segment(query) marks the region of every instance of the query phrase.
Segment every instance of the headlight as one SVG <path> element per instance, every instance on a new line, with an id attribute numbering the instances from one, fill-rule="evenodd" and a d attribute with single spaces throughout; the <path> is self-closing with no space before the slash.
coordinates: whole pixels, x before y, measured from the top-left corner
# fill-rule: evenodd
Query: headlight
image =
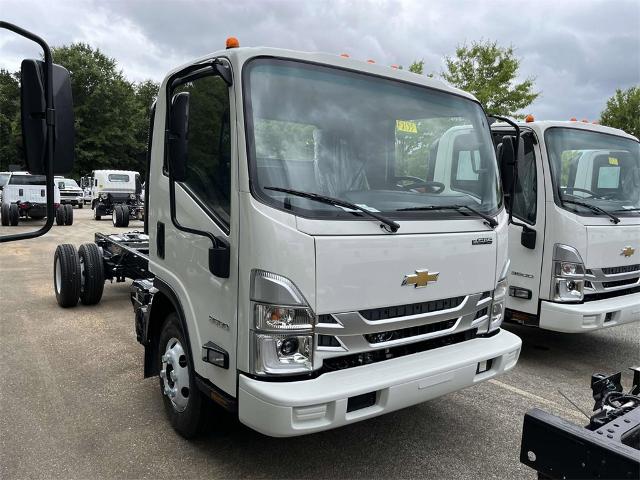
<path id="1" fill-rule="evenodd" d="M 279 275 L 255 269 L 252 273 L 251 288 L 251 296 L 253 316 L 252 343 L 252 369 L 254 374 L 259 375 L 298 374 L 311 372 L 313 368 L 313 344 L 315 321 L 315 316 L 298 288 L 288 279 Z"/>
<path id="2" fill-rule="evenodd" d="M 567 245 L 557 244 L 554 246 L 553 263 L 553 276 L 551 286 L 551 300 L 558 302 L 578 302 L 584 300 L 584 286 L 585 268 L 581 257 L 576 249 Z"/>
<path id="3" fill-rule="evenodd" d="M 135 200 L 136 199 L 136 195 L 132 193 L 132 194 L 129 195 L 129 197 L 131 200 Z"/>
<path id="4" fill-rule="evenodd" d="M 500 328 L 501 325 L 504 318 L 505 304 L 508 288 L 508 284 L 507 277 L 510 264 L 508 260 L 501 273 L 500 278 L 493 292 L 493 298 L 491 306 L 491 312 L 488 332 L 491 332 Z"/>

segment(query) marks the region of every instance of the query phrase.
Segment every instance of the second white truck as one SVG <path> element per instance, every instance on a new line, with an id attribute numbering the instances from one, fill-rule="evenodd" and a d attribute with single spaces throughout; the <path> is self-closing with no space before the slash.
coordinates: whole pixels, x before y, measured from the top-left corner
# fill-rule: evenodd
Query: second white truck
<path id="1" fill-rule="evenodd" d="M 640 146 L 638 139 L 620 130 L 590 123 L 571 121 L 532 121 L 519 123 L 522 134 L 516 191 L 512 203 L 513 222 L 509 232 L 510 265 L 506 320 L 567 333 L 585 332 L 632 322 L 640 321 Z M 494 124 L 493 133 L 496 144 L 506 136 L 514 135 L 513 129 L 505 124 Z"/>
<path id="2" fill-rule="evenodd" d="M 94 170 L 91 175 L 92 182 L 91 191 L 91 207 L 94 212 L 94 219 L 99 220 L 104 216 L 111 216 L 113 225 L 117 227 L 124 227 L 128 226 L 130 219 L 142 219 L 143 213 L 143 204 L 141 196 L 142 191 L 140 174 L 134 171 L 116 170 Z"/>

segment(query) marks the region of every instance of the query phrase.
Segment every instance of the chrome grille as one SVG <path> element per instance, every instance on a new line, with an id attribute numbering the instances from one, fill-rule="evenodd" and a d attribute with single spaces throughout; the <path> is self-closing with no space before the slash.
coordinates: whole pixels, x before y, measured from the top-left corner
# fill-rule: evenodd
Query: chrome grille
<path id="1" fill-rule="evenodd" d="M 438 300 L 416 304 L 393 306 L 375 309 L 319 315 L 316 327 L 316 344 L 314 363 L 321 364 L 329 359 L 350 356 L 385 351 L 401 346 L 405 347 L 432 339 L 447 337 L 464 332 L 486 331 L 489 319 L 489 309 L 492 299 L 490 292 L 481 292 L 475 294 Z M 399 317 L 398 313 L 408 313 Z"/>
<path id="2" fill-rule="evenodd" d="M 591 268 L 586 271 L 585 280 L 585 301 L 607 298 L 629 294 L 629 290 L 640 286 L 640 264 L 598 268 Z"/>

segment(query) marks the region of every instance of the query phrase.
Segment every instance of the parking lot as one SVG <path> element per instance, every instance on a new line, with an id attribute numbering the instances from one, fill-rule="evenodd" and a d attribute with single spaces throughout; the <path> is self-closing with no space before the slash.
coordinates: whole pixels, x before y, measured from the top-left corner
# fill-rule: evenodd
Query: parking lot
<path id="1" fill-rule="evenodd" d="M 94 231 L 115 232 L 110 219 L 96 222 L 88 208 L 74 210 L 75 220 L 73 226 L 57 227 L 41 239 L 0 245 L 0 364 L 3 370 L 0 391 L 0 478 L 66 477 L 79 478 L 112 477 L 209 478 L 249 477 L 288 478 L 420 477 L 429 478 L 535 478 L 535 473 L 519 464 L 519 448 L 523 414 L 532 407 L 539 407 L 581 424 L 587 419 L 561 395 L 560 391 L 589 413 L 592 407 L 589 379 L 593 372 L 613 372 L 640 363 L 640 325 L 636 324 L 588 334 L 568 335 L 516 327 L 507 327 L 523 338 L 523 351 L 515 370 L 497 379 L 408 409 L 332 431 L 293 439 L 270 439 L 243 426 L 228 415 L 211 418 L 207 434 L 191 443 L 176 435 L 165 419 L 157 379 L 142 379 L 143 348 L 136 342 L 128 291 L 129 283 L 107 285 L 100 305 L 63 310 L 57 306 L 52 285 L 53 254 L 57 244 L 69 242 L 77 245 L 93 240 Z M 0 227 L 0 235 L 32 228 L 40 222 L 26 222 L 24 227 Z M 129 229 L 142 229 L 142 222 L 131 222 Z"/>

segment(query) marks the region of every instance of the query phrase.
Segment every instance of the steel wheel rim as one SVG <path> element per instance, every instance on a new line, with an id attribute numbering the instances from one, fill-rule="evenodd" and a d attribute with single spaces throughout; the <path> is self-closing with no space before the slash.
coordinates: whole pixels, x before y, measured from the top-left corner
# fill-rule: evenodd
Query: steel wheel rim
<path id="1" fill-rule="evenodd" d="M 188 363 L 186 355 L 180 341 L 173 336 L 167 343 L 164 353 L 161 359 L 162 363 L 160 374 L 162 380 L 163 394 L 168 397 L 171 402 L 173 408 L 178 412 L 182 412 L 187 408 L 190 392 Z"/>

